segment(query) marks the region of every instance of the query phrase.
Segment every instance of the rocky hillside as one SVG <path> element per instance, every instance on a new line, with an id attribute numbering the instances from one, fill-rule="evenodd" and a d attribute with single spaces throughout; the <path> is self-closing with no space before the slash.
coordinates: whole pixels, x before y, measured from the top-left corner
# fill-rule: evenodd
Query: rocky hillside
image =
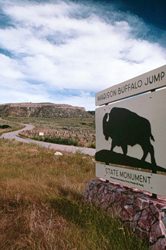
<path id="1" fill-rule="evenodd" d="M 0 117 L 35 117 L 56 118 L 78 118 L 76 117 L 83 118 L 89 118 L 94 116 L 93 113 L 85 111 L 85 108 L 81 107 L 75 107 L 70 105 L 64 104 L 44 103 L 10 103 L 8 104 L 1 104 L 0 107 Z"/>

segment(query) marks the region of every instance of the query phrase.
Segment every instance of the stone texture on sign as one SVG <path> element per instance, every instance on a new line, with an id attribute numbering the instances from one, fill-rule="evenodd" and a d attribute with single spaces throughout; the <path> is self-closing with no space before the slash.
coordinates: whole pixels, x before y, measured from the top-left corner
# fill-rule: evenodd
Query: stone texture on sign
<path id="1" fill-rule="evenodd" d="M 152 226 L 150 234 L 150 242 L 152 243 L 156 242 L 159 237 L 164 236 L 165 236 L 165 227 L 162 221 L 160 220 L 158 221 Z"/>
<path id="2" fill-rule="evenodd" d="M 149 231 L 156 219 L 154 215 L 152 213 L 149 208 L 145 209 L 144 209 L 141 216 L 138 224 L 140 228 L 145 229 L 143 230 Z"/>
<path id="3" fill-rule="evenodd" d="M 83 198 L 84 202 L 91 203 L 107 211 L 110 216 L 120 218 L 123 223 L 140 237 L 145 240 L 148 240 L 150 244 L 149 250 L 166 250 L 166 237 L 165 239 L 166 231 L 166 198 L 163 197 L 159 199 L 153 199 L 149 193 L 145 192 L 140 193 L 140 190 L 133 188 L 133 189 L 126 186 L 121 185 L 117 183 L 107 182 L 101 179 L 96 179 L 88 182 L 88 183 L 85 189 Z"/>
<path id="4" fill-rule="evenodd" d="M 158 240 L 156 244 L 152 245 L 149 249 L 150 250 L 165 250 L 166 248 L 166 238 L 162 238 Z"/>

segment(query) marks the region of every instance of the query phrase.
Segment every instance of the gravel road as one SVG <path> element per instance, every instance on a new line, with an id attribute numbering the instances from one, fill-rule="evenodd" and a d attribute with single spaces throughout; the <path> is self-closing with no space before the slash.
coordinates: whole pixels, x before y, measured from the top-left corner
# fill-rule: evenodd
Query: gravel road
<path id="1" fill-rule="evenodd" d="M 0 137 L 1 138 L 13 140 L 14 139 L 21 142 L 28 143 L 34 143 L 41 146 L 42 147 L 53 149 L 59 151 L 64 151 L 71 152 L 75 153 L 76 151 L 85 154 L 92 156 L 94 156 L 96 151 L 95 149 L 91 148 L 78 147 L 72 146 L 63 145 L 51 143 L 43 142 L 30 139 L 26 138 L 20 138 L 19 136 L 19 132 L 25 130 L 30 130 L 34 128 L 34 125 L 24 124 L 26 127 L 20 130 L 15 131 L 7 133 L 2 134 Z"/>

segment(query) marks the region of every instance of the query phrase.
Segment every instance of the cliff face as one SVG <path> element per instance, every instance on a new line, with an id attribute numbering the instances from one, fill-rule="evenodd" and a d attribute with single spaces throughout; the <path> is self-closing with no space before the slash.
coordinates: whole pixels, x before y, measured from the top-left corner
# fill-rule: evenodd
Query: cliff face
<path id="1" fill-rule="evenodd" d="M 93 115 L 85 110 L 85 108 L 81 107 L 75 107 L 70 105 L 64 104 L 44 103 L 11 103 L 7 104 L 4 104 L 0 105 L 0 116 L 7 117 L 35 117 L 56 118 L 78 118 L 76 117 L 83 118 L 88 118 L 93 117 Z"/>

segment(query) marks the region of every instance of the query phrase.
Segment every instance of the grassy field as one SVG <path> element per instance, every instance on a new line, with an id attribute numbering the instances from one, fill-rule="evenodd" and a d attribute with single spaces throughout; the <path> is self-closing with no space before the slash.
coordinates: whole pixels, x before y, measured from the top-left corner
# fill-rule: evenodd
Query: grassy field
<path id="1" fill-rule="evenodd" d="M 112 219 L 104 212 L 92 206 L 83 203 L 82 198 L 83 192 L 88 181 L 95 178 L 95 164 L 93 158 L 79 153 L 74 154 L 63 152 L 63 156 L 55 156 L 53 150 L 41 148 L 34 144 L 24 144 L 19 142 L 0 139 L 0 250 L 18 250 L 22 249 L 33 250 L 101 250 L 147 250 L 148 246 L 139 239 L 125 229 L 117 219 Z"/>
<path id="2" fill-rule="evenodd" d="M 95 118 L 61 118 L 57 119 L 53 118 L 37 118 L 31 117 L 27 118 L 21 117 L 23 118 L 7 118 L 8 120 L 20 123 L 31 124 L 35 126 L 35 128 L 31 131 L 20 134 L 22 136 L 28 137 L 32 139 L 41 140 L 49 142 L 53 142 L 62 144 L 66 144 L 65 141 L 70 141 L 69 144 L 84 147 L 91 147 L 95 148 Z M 39 133 L 43 131 L 44 132 L 44 136 L 43 137 L 39 137 Z"/>
<path id="3" fill-rule="evenodd" d="M 36 129 L 63 130 L 67 130 L 71 132 L 74 130 L 76 132 L 81 130 L 84 134 L 85 133 L 88 131 L 90 131 L 90 133 L 95 134 L 95 118 L 47 118 L 25 117 L 19 117 L 21 118 L 16 117 L 16 118 L 7 117 L 4 119 L 9 119 L 7 120 L 12 121 L 20 123 L 31 124 L 35 126 L 36 128 Z"/>
<path id="4" fill-rule="evenodd" d="M 18 124 L 20 123 L 11 122 L 10 120 L 6 121 L 0 120 L 0 131 L 0 135 L 3 133 L 12 131 L 20 129 L 24 127 L 25 126 Z M 10 126 L 10 128 L 4 129 L 1 128 L 1 126 L 4 126 L 2 125 L 6 125 Z"/>

